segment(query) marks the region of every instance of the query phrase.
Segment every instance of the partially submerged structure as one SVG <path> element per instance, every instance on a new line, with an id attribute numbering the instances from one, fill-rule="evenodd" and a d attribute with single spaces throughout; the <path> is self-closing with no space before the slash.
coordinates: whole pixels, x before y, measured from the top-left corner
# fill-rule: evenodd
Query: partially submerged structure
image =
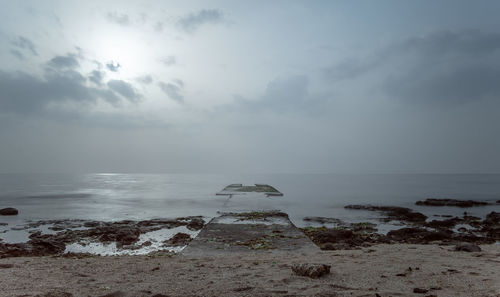
<path id="1" fill-rule="evenodd" d="M 273 196 L 283 196 L 283 193 L 279 192 L 277 189 L 270 185 L 266 184 L 256 184 L 253 186 L 248 186 L 241 184 L 231 184 L 227 186 L 221 191 L 215 194 L 218 195 L 223 195 L 232 197 L 234 195 L 240 195 L 248 193 L 263 193 L 266 197 Z"/>

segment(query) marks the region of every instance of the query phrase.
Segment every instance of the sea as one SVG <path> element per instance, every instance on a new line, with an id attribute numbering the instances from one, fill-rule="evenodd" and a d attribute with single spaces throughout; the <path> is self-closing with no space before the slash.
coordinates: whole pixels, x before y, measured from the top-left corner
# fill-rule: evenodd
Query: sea
<path id="1" fill-rule="evenodd" d="M 462 215 L 465 210 L 468 215 L 483 217 L 492 211 L 500 211 L 500 204 L 494 204 L 500 197 L 500 174 L 230 174 L 140 174 L 97 173 L 93 174 L 0 174 L 0 208 L 13 207 L 19 210 L 19 216 L 0 216 L 0 238 L 7 242 L 16 242 L 12 232 L 27 222 L 42 220 L 74 219 L 107 221 L 130 220 L 142 220 L 158 218 L 173 218 L 189 216 L 203 216 L 206 222 L 224 212 L 279 210 L 288 213 L 292 222 L 299 227 L 313 224 L 303 218 L 314 216 L 336 218 L 348 223 L 355 222 L 375 222 L 383 233 L 398 226 L 379 222 L 380 214 L 375 212 L 344 209 L 347 204 L 366 204 L 408 207 L 425 214 L 431 219 L 446 215 Z M 233 182 L 249 185 L 259 183 L 270 184 L 285 195 L 279 197 L 259 197 L 254 195 L 216 196 L 217 192 Z M 492 205 L 469 208 L 416 206 L 415 202 L 428 198 L 446 198 L 491 201 Z"/>

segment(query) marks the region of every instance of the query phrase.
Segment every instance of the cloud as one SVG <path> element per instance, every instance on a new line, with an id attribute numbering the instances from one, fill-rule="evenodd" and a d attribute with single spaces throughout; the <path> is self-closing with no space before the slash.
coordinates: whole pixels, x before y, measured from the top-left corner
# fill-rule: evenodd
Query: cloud
<path id="1" fill-rule="evenodd" d="M 105 76 L 105 72 L 97 70 L 93 70 L 88 78 L 89 80 L 99 86 L 102 86 L 104 77 Z"/>
<path id="2" fill-rule="evenodd" d="M 106 67 L 107 69 L 113 72 L 118 72 L 120 67 L 122 66 L 118 63 L 114 61 L 112 61 L 108 63 L 107 62 Z"/>
<path id="3" fill-rule="evenodd" d="M 267 111 L 280 114 L 293 112 L 294 113 L 301 113 L 308 114 L 320 112 L 326 100 L 324 96 L 313 94 L 309 91 L 309 79 L 304 75 L 293 75 L 288 77 L 274 80 L 268 83 L 264 92 L 258 99 L 250 99 L 240 96 L 235 96 L 233 103 L 222 107 L 225 110 L 235 110 L 241 112 L 260 112 Z"/>
<path id="4" fill-rule="evenodd" d="M 203 9 L 196 13 L 192 13 L 182 17 L 178 20 L 177 25 L 180 29 L 184 31 L 189 33 L 193 33 L 199 29 L 202 25 L 207 24 L 217 24 L 223 22 L 224 18 L 222 11 L 214 9 Z"/>
<path id="5" fill-rule="evenodd" d="M 125 14 L 119 14 L 115 12 L 108 12 L 108 14 L 106 16 L 108 21 L 115 23 L 122 26 L 127 26 L 131 24 L 131 22 L 129 16 Z"/>
<path id="6" fill-rule="evenodd" d="M 153 81 L 153 79 L 151 75 L 142 75 L 144 76 L 137 77 L 136 80 L 137 81 L 140 83 L 144 84 L 148 85 L 146 84 L 151 84 Z"/>
<path id="7" fill-rule="evenodd" d="M 161 22 L 157 22 L 154 26 L 154 30 L 157 32 L 163 32 L 164 28 L 164 24 Z"/>
<path id="8" fill-rule="evenodd" d="M 0 87 L 3 91 L 0 95 L 0 104 L 2 112 L 11 112 L 25 114 L 46 112 L 50 105 L 70 101 L 85 104 L 95 104 L 99 98 L 114 104 L 120 100 L 118 97 L 108 90 L 89 87 L 85 85 L 86 79 L 76 71 L 70 70 L 59 73 L 53 72 L 45 74 L 43 78 L 39 78 L 29 74 L 21 72 L 11 73 L 0 71 Z"/>
<path id="9" fill-rule="evenodd" d="M 69 53 L 65 56 L 57 56 L 51 59 L 47 64 L 47 65 L 57 69 L 73 69 L 79 67 L 79 63 L 77 59 L 77 55 L 72 53 Z"/>
<path id="10" fill-rule="evenodd" d="M 116 92 L 130 101 L 134 102 L 140 99 L 140 95 L 136 92 L 131 84 L 126 82 L 122 80 L 110 80 L 107 84 L 108 87 L 112 90 Z"/>
<path id="11" fill-rule="evenodd" d="M 14 49 L 10 50 L 10 52 L 11 54 L 19 59 L 24 60 L 25 58 L 23 54 L 19 51 L 15 49 Z"/>
<path id="12" fill-rule="evenodd" d="M 38 56 L 38 51 L 37 53 L 36 47 L 32 41 L 22 36 L 17 36 L 17 38 L 12 41 L 12 45 L 13 45 L 18 48 L 21 49 L 28 51 L 32 54 L 36 56 Z"/>
<path id="13" fill-rule="evenodd" d="M 354 58 L 349 59 L 325 69 L 324 74 L 326 79 L 332 82 L 347 81 L 359 82 L 370 75 L 384 93 L 392 98 L 414 103 L 419 103 L 445 106 L 465 103 L 486 98 L 500 98 L 500 34 L 484 33 L 478 30 L 464 30 L 462 31 L 438 31 L 424 36 L 407 38 L 399 42 L 390 44 L 366 57 Z"/>
<path id="14" fill-rule="evenodd" d="M 184 100 L 184 96 L 181 94 L 183 90 L 184 84 L 181 80 L 174 80 L 173 83 L 169 83 L 159 82 L 158 84 L 162 91 L 167 94 L 170 98 L 178 102 L 182 103 Z"/>
<path id="15" fill-rule="evenodd" d="M 161 60 L 162 64 L 166 65 L 167 66 L 171 66 L 176 64 L 177 62 L 177 60 L 175 56 L 169 56 Z"/>
<path id="16" fill-rule="evenodd" d="M 67 103 L 72 103 L 84 106 L 94 105 L 101 100 L 117 107 L 124 99 L 130 102 L 137 102 L 141 97 L 129 82 L 118 80 L 111 80 L 104 86 L 103 81 L 104 72 L 93 70 L 88 78 L 73 68 L 79 65 L 74 54 L 70 53 L 65 56 L 56 56 L 49 61 L 43 69 L 42 75 L 38 76 L 20 71 L 14 72 L 0 71 L 0 113 L 7 113 L 41 115 L 50 114 L 56 110 L 60 110 Z M 99 87 L 90 86 L 90 81 Z"/>

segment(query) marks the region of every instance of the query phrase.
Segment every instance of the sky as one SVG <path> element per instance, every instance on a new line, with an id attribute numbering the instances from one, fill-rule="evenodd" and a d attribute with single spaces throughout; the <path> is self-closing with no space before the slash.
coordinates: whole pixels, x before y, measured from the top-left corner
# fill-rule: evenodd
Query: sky
<path id="1" fill-rule="evenodd" d="M 500 173 L 500 1 L 429 0 L 331 1 L 19 1 L 0 0 L 0 172 L 105 172 L 166 173 Z"/>

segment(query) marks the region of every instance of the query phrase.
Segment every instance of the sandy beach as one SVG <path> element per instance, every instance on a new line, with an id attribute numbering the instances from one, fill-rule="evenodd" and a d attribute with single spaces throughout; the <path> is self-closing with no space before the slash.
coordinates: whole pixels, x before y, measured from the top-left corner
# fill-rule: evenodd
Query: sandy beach
<path id="1" fill-rule="evenodd" d="M 158 253 L 149 256 L 71 257 L 23 257 L 0 259 L 1 267 L 13 267 L 0 269 L 1 296 L 290 296 L 500 296 L 500 245 L 481 245 L 482 251 L 473 253 L 452 251 L 453 246 L 396 244 L 388 245 L 381 244 L 359 250 L 323 251 L 312 253 L 265 251 L 238 253 L 206 257 L 187 257 L 181 254 L 173 255 Z M 314 263 L 331 265 L 331 273 L 316 279 L 293 275 L 290 266 L 297 263 Z M 414 288 L 422 289 L 427 293 L 414 293 Z"/>

